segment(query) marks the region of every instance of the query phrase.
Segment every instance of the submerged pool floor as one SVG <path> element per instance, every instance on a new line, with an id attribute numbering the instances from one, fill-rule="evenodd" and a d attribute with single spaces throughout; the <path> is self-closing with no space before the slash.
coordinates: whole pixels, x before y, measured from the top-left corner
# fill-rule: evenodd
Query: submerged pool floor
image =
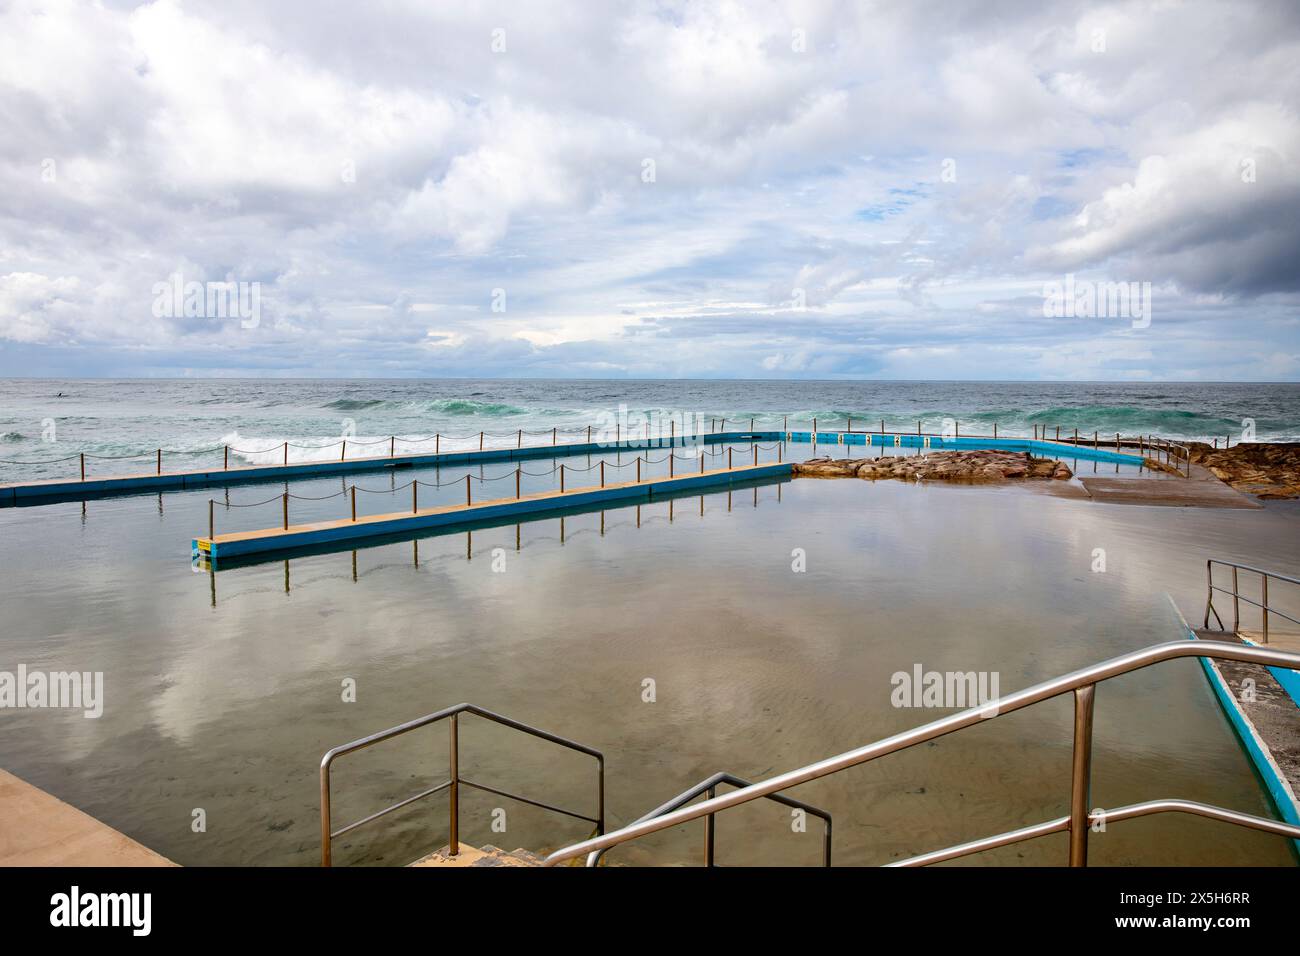
<path id="1" fill-rule="evenodd" d="M 1283 502 L 1250 512 L 1117 508 L 1002 489 L 801 481 L 740 491 L 679 500 L 566 517 L 562 544 L 558 519 L 237 568 L 217 576 L 190 572 L 188 540 L 206 521 L 210 490 L 0 511 L 0 579 L 6 580 L 8 626 L 0 640 L 0 669 L 103 671 L 106 706 L 100 719 L 54 710 L 1 712 L 0 765 L 182 864 L 314 864 L 319 860 L 317 762 L 330 747 L 465 699 L 605 751 L 610 826 L 622 824 L 719 769 L 754 780 L 927 721 L 947 711 L 893 706 L 891 675 L 913 670 L 997 672 L 1003 693 L 1133 648 L 1179 637 L 1166 592 L 1192 617 L 1202 600 L 1206 554 L 1297 572 L 1300 511 Z M 1060 700 L 799 789 L 793 794 L 834 814 L 836 864 L 877 864 L 1064 813 L 1068 798 L 1070 703 Z M 1268 803 L 1196 663 L 1187 660 L 1114 680 L 1098 691 L 1093 798 L 1098 807 L 1159 797 L 1183 797 L 1268 814 Z M 1286 841 L 1188 817 L 1141 819 L 1092 838 L 1089 855 L 1095 864 L 1290 864 Z M 563 806 L 586 806 L 593 794 L 585 760 L 490 726 L 465 722 L 460 763 L 466 776 Z M 446 735 L 438 731 L 360 754 L 336 775 L 336 818 L 354 819 L 444 779 Z M 720 817 L 719 863 L 815 863 L 818 836 L 792 832 L 787 810 L 761 801 Z M 461 839 L 544 850 L 587 836 L 582 825 L 486 794 L 463 796 Z M 338 863 L 404 864 L 446 841 L 446 797 L 436 797 L 338 842 Z M 629 863 L 699 862 L 702 827 L 632 843 L 610 855 Z M 1065 837 L 1049 837 L 968 861 L 1058 864 L 1065 860 Z M 505 810 L 506 834 L 490 829 L 495 809 Z M 205 811 L 207 832 L 192 832 L 195 809 Z M 294 485 L 303 496 L 339 486 Z"/>

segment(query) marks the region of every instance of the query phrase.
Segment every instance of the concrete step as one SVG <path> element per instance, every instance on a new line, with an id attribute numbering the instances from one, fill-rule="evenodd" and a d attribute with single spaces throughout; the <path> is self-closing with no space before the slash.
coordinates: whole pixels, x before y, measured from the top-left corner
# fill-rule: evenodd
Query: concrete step
<path id="1" fill-rule="evenodd" d="M 130 867 L 175 866 L 172 862 L 121 833 L 40 789 L 0 769 L 0 866 L 48 867 L 63 866 Z"/>
<path id="2" fill-rule="evenodd" d="M 543 858 L 521 847 L 509 852 L 489 844 L 479 848 L 462 844 L 454 857 L 450 855 L 449 846 L 445 846 L 409 865 L 415 867 L 483 867 L 496 866 L 519 867 L 538 867 L 542 865 Z"/>

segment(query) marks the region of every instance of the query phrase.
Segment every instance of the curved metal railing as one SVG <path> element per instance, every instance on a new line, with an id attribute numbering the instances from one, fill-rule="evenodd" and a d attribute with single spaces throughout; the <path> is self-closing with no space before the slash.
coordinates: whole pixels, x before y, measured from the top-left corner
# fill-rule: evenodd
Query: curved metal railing
<path id="1" fill-rule="evenodd" d="M 900 861 L 893 865 L 912 866 L 938 862 L 1056 832 L 1069 832 L 1069 865 L 1086 867 L 1089 828 L 1098 816 L 1088 810 L 1095 689 L 1098 683 L 1158 663 L 1181 658 L 1212 658 L 1300 669 L 1300 654 L 1234 643 L 1196 640 L 1185 640 L 1146 647 L 1026 688 L 1007 696 L 719 796 L 648 819 L 640 820 L 614 831 L 565 847 L 547 856 L 544 865 L 551 866 L 750 802 L 918 745 L 1066 693 L 1074 694 L 1074 726 L 1069 816 Z M 1108 822 L 1162 812 L 1186 812 L 1300 840 L 1300 827 L 1227 809 L 1180 800 L 1159 800 L 1124 807 L 1100 815 Z"/>
<path id="2" fill-rule="evenodd" d="M 454 856 L 459 852 L 459 787 L 464 786 L 512 799 L 543 809 L 586 821 L 595 825 L 597 835 L 603 834 L 605 816 L 604 757 L 600 751 L 468 703 L 462 703 L 333 748 L 322 756 L 320 768 L 322 866 L 331 867 L 333 839 L 399 809 L 444 790 L 450 790 L 449 853 Z M 459 772 L 459 737 L 458 716 L 463 713 L 471 714 L 597 759 L 598 808 L 594 817 L 465 779 Z M 450 719 L 449 780 L 335 830 L 331 827 L 331 768 L 335 759 L 444 720 Z"/>

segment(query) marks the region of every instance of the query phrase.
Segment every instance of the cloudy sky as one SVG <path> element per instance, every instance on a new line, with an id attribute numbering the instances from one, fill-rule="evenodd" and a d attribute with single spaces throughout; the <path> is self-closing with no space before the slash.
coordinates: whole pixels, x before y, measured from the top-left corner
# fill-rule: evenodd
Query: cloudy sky
<path id="1" fill-rule="evenodd" d="M 0 375 L 537 376 L 1300 380 L 1300 7 L 1292 3 L 784 2 L 388 2 L 381 4 L 163 0 L 143 4 L 0 1 Z M 1044 316 L 1044 294 L 1072 274 L 1076 283 L 1151 283 L 1149 322 L 1112 315 Z M 158 290 L 175 274 L 185 283 L 256 282 L 257 321 L 169 309 Z"/>

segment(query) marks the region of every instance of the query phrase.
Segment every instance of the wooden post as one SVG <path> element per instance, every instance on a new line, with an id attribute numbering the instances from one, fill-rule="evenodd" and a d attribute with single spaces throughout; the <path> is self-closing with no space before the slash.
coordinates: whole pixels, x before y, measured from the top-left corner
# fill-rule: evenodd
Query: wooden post
<path id="1" fill-rule="evenodd" d="M 516 498 L 521 499 L 521 468 L 517 466 L 516 473 Z"/>
<path id="2" fill-rule="evenodd" d="M 670 419 L 670 448 L 675 442 L 675 420 Z"/>
<path id="3" fill-rule="evenodd" d="M 85 454 L 81 452 L 80 457 L 80 472 L 81 480 L 84 481 L 85 479 Z"/>
<path id="4" fill-rule="evenodd" d="M 354 523 L 357 519 L 356 506 L 356 486 L 354 485 L 350 488 L 351 494 L 351 519 Z"/>
<path id="5" fill-rule="evenodd" d="M 346 439 L 342 439 L 342 445 L 341 456 L 340 461 L 346 461 Z"/>
<path id="6" fill-rule="evenodd" d="M 1095 429 L 1094 434 L 1094 448 L 1099 448 L 1099 434 Z"/>
<path id="7" fill-rule="evenodd" d="M 728 470 L 731 470 L 733 468 L 732 457 L 732 449 L 729 445 L 728 450 Z"/>
<path id="8" fill-rule="evenodd" d="M 917 432 L 918 436 L 922 434 L 922 421 L 918 419 L 918 425 Z"/>
<path id="9" fill-rule="evenodd" d="M 882 436 L 885 432 L 885 421 L 882 417 L 881 424 L 881 430 Z"/>
<path id="10" fill-rule="evenodd" d="M 641 482 L 641 456 L 638 456 L 636 460 L 636 482 L 639 483 Z"/>
<path id="11" fill-rule="evenodd" d="M 553 427 L 552 431 L 553 433 L 552 437 L 553 439 L 553 446 L 557 444 L 557 427 Z M 590 440 L 590 427 L 588 427 L 588 440 Z"/>
<path id="12" fill-rule="evenodd" d="M 674 477 L 674 471 L 675 453 L 671 451 L 668 457 L 669 469 L 669 476 L 670 478 Z"/>
<path id="13" fill-rule="evenodd" d="M 754 444 L 753 449 L 753 463 L 756 467 L 758 463 L 758 449 L 757 444 Z"/>
<path id="14" fill-rule="evenodd" d="M 522 448 L 522 429 L 519 429 L 517 436 L 517 447 Z"/>
<path id="15" fill-rule="evenodd" d="M 157 451 L 157 474 L 161 475 L 161 450 L 160 447 Z"/>
<path id="16" fill-rule="evenodd" d="M 284 530 L 287 530 L 289 526 L 288 519 L 289 494 L 286 490 L 283 495 L 282 501 L 283 507 L 283 526 Z"/>
<path id="17" fill-rule="evenodd" d="M 603 488 L 605 487 L 605 463 L 603 459 L 600 462 L 600 487 Z"/>
<path id="18" fill-rule="evenodd" d="M 468 507 L 472 504 L 471 491 L 471 477 L 469 473 L 466 474 L 466 506 Z"/>
<path id="19" fill-rule="evenodd" d="M 705 459 L 703 454 L 701 454 L 700 459 L 700 473 L 704 475 L 705 469 Z"/>
<path id="20" fill-rule="evenodd" d="M 211 542 L 214 537 L 214 503 L 213 499 L 209 499 L 209 541 Z"/>
<path id="21" fill-rule="evenodd" d="M 1075 426 L 1073 436 L 1073 442 L 1077 447 L 1078 441 L 1078 430 Z"/>
<path id="22" fill-rule="evenodd" d="M 224 448 L 223 470 L 228 470 L 229 447 L 227 444 Z"/>
<path id="23" fill-rule="evenodd" d="M 1119 452 L 1120 448 L 1120 433 L 1116 432 L 1116 451 Z"/>
<path id="24" fill-rule="evenodd" d="M 1060 427 L 1058 424 L 1055 428 L 1055 440 L 1059 442 L 1060 438 Z"/>
<path id="25" fill-rule="evenodd" d="M 591 426 L 587 426 L 587 443 L 589 444 L 591 441 Z M 553 431 L 553 445 L 554 443 L 554 429 Z"/>
<path id="26" fill-rule="evenodd" d="M 847 426 L 846 431 L 852 433 L 852 427 L 851 416 L 847 416 Z"/>
<path id="27" fill-rule="evenodd" d="M 435 433 L 435 454 L 440 454 L 440 433 Z"/>
<path id="28" fill-rule="evenodd" d="M 751 416 L 751 427 L 750 431 L 753 432 L 754 430 L 755 423 L 755 419 Z"/>
<path id="29" fill-rule="evenodd" d="M 418 480 L 413 479 L 412 484 L 412 513 L 414 514 L 418 512 Z"/>
<path id="30" fill-rule="evenodd" d="M 783 431 L 788 431 L 788 416 L 783 416 Z"/>
<path id="31" fill-rule="evenodd" d="M 998 426 L 996 420 L 993 425 L 993 437 L 996 439 L 998 436 Z M 1035 434 L 1036 437 L 1036 431 Z"/>
<path id="32" fill-rule="evenodd" d="M 390 436 L 390 458 L 395 457 L 395 436 Z"/>
<path id="33" fill-rule="evenodd" d="M 559 467 L 559 472 L 560 490 L 563 494 L 565 490 L 565 466 L 561 463 Z"/>
<path id="34" fill-rule="evenodd" d="M 480 433 L 480 451 L 484 450 L 484 433 L 482 430 Z"/>
<path id="35" fill-rule="evenodd" d="M 286 467 L 287 465 L 287 458 L 288 454 L 287 450 L 288 444 L 286 440 L 283 449 L 283 462 Z"/>

